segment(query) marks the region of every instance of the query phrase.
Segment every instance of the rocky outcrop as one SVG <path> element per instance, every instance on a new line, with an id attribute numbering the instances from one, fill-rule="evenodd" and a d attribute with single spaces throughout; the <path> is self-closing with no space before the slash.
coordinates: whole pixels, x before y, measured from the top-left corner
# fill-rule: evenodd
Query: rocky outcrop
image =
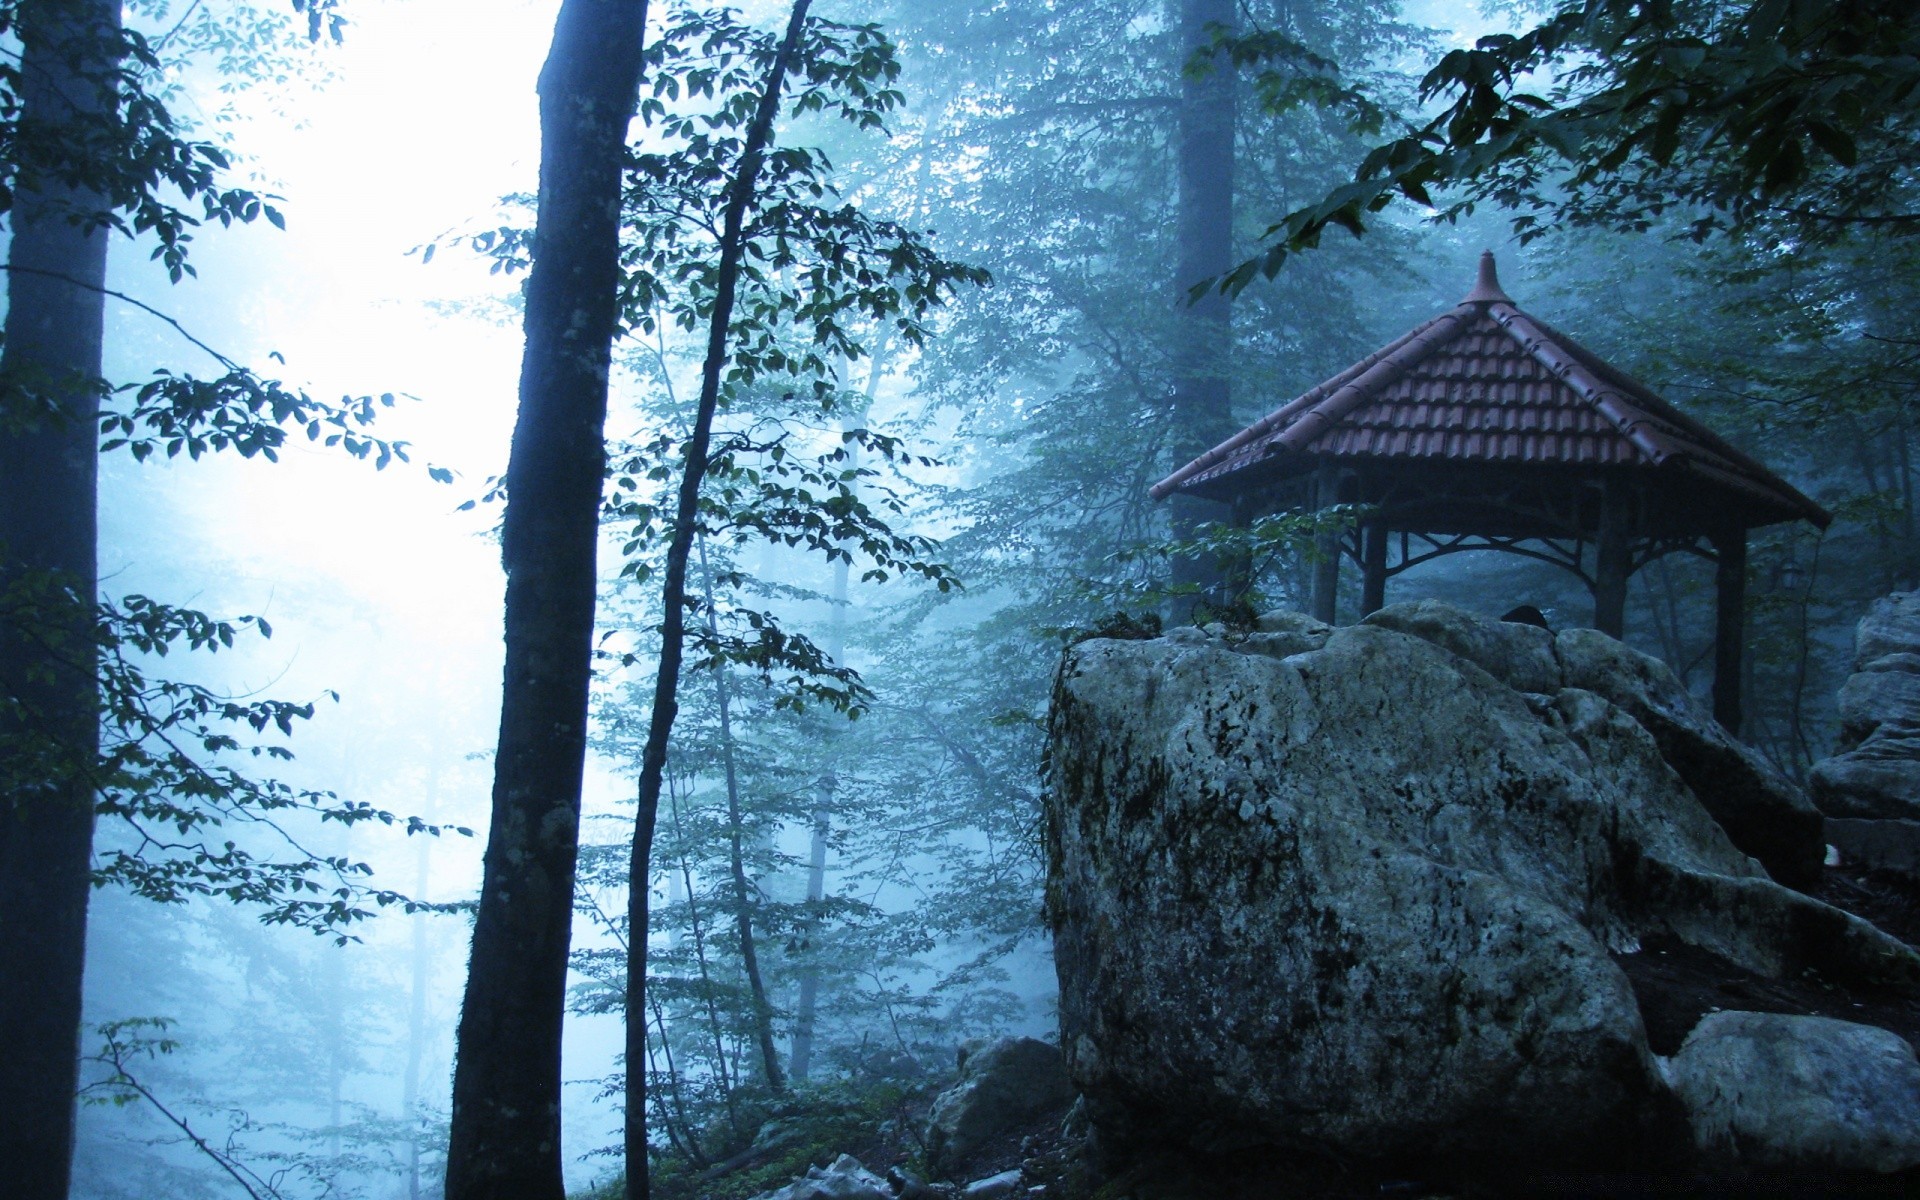
<path id="1" fill-rule="evenodd" d="M 1046 819 L 1048 886 L 1068 1066 L 1104 1139 L 1176 1135 L 1191 1145 L 1281 1144 L 1381 1160 L 1549 1154 L 1567 1162 L 1640 1144 L 1643 1130 L 1670 1123 L 1672 1098 L 1650 1050 L 1632 989 L 1612 958 L 1650 936 L 1675 938 L 1774 979 L 1806 970 L 1920 989 L 1920 958 L 1871 926 L 1779 885 L 1728 835 L 1730 823 L 1784 875 L 1820 851 L 1802 800 L 1711 725 L 1659 665 L 1596 636 L 1486 620 L 1430 602 L 1385 609 L 1363 625 L 1335 630 L 1286 613 L 1263 618 L 1253 632 L 1183 630 L 1155 640 L 1081 642 L 1062 662 L 1051 713 Z M 1708 762 L 1746 782 L 1721 785 L 1717 817 L 1687 781 Z"/>
<path id="2" fill-rule="evenodd" d="M 753 1200 L 896 1200 L 895 1190 L 885 1179 L 867 1170 L 859 1160 L 843 1153 L 826 1168 L 811 1166 L 806 1175 L 777 1190 L 763 1193 Z"/>
<path id="3" fill-rule="evenodd" d="M 1875 602 L 1856 628 L 1854 670 L 1839 692 L 1839 712 L 1842 726 L 1840 752 L 1815 766 L 1808 781 L 1814 801 L 1827 816 L 1852 820 L 1920 820 L 1920 593 L 1894 593 Z"/>
<path id="4" fill-rule="evenodd" d="M 1920 1065 L 1907 1041 L 1885 1030 L 1819 1017 L 1731 1011 L 1712 1014 L 1702 1020 L 1667 1066 L 1672 1086 L 1686 1108 L 1696 1142 L 1711 1158 L 1743 1166 L 1812 1168 L 1889 1173 L 1920 1165 Z"/>
<path id="5" fill-rule="evenodd" d="M 928 1162 L 935 1170 L 944 1171 L 966 1161 L 990 1138 L 1049 1110 L 1065 1108 L 1075 1097 L 1060 1049 L 1036 1039 L 1021 1037 L 969 1044 L 963 1048 L 959 1059 L 960 1081 L 936 1098 L 930 1113 L 926 1143 Z"/>
<path id="6" fill-rule="evenodd" d="M 1818 883 L 1824 856 L 1821 813 L 1803 793 L 1762 758 L 1723 729 L 1663 662 L 1591 629 L 1569 629 L 1556 634 L 1532 625 L 1486 620 L 1445 603 L 1422 601 L 1381 610 L 1367 622 L 1409 633 L 1458 653 L 1520 692 L 1551 694 L 1567 687 L 1589 690 L 1622 709 L 1654 738 L 1663 760 L 1682 780 L 1739 849 L 1759 860 L 1775 880 L 1805 890 Z"/>

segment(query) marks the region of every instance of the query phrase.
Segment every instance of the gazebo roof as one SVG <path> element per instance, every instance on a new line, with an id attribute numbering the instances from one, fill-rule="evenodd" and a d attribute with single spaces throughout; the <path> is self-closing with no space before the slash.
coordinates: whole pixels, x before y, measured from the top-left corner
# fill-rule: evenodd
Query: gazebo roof
<path id="1" fill-rule="evenodd" d="M 1714 504 L 1749 527 L 1802 518 L 1824 528 L 1832 518 L 1825 510 L 1756 461 L 1551 326 L 1521 311 L 1500 288 L 1491 251 L 1482 255 L 1477 286 L 1461 303 L 1271 413 L 1153 486 L 1155 499 L 1177 491 L 1225 500 L 1257 484 L 1302 473 L 1326 463 L 1574 468 L 1582 475 L 1653 472 L 1666 484 Z"/>

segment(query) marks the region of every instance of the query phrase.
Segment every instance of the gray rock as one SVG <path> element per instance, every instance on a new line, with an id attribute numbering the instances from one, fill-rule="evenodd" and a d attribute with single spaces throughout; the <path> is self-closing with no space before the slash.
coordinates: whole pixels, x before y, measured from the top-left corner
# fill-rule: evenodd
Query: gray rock
<path id="1" fill-rule="evenodd" d="M 1584 647 L 1582 685 L 1522 694 L 1467 654 L 1500 664 L 1503 631 L 1482 636 L 1431 610 L 1416 623 L 1436 640 L 1391 629 L 1392 618 L 1332 632 L 1320 647 L 1277 659 L 1227 638 L 1080 643 L 1065 655 L 1051 710 L 1046 802 L 1047 913 L 1054 935 L 1067 1063 L 1103 1142 L 1172 1137 L 1195 1145 L 1306 1144 L 1357 1157 L 1616 1153 L 1639 1138 L 1651 1104 L 1665 1094 L 1630 987 L 1608 952 L 1632 950 L 1645 935 L 1674 936 L 1775 978 L 1813 965 L 1834 981 L 1871 977 L 1920 992 L 1920 958 L 1868 925 L 1779 885 L 1734 844 L 1672 766 L 1645 721 L 1599 688 L 1652 707 L 1673 702 L 1637 661 L 1603 672 L 1601 652 Z M 1533 667 L 1507 673 L 1526 684 L 1546 684 Z"/>
<path id="2" fill-rule="evenodd" d="M 1555 646 L 1555 636 L 1549 629 L 1527 624 L 1487 619 L 1440 601 L 1425 600 L 1389 606 L 1373 613 L 1363 622 L 1411 635 L 1440 646 L 1477 665 L 1502 682 L 1518 691 L 1550 694 L 1563 686 L 1562 673 Z"/>
<path id="3" fill-rule="evenodd" d="M 1920 820 L 1920 593 L 1894 593 L 1875 602 L 1856 627 L 1854 672 L 1843 684 L 1837 701 L 1841 720 L 1840 753 L 1815 764 L 1808 781 L 1813 801 L 1827 816 L 1856 822 Z M 1872 830 L 1854 827 L 1848 834 L 1855 841 L 1855 861 L 1877 856 L 1863 840 Z"/>
<path id="4" fill-rule="evenodd" d="M 937 1097 L 930 1112 L 927 1145 L 929 1163 L 942 1172 L 963 1163 L 989 1138 L 1047 1110 L 1067 1106 L 1074 1094 L 1060 1049 L 1032 1038 L 1003 1038 L 985 1045 L 973 1041 L 961 1048 L 960 1081 Z"/>
<path id="5" fill-rule="evenodd" d="M 779 1189 L 763 1193 L 753 1200 L 895 1200 L 895 1193 L 886 1180 L 868 1171 L 860 1161 L 843 1153 L 828 1167 L 810 1167 L 806 1175 Z"/>
<path id="6" fill-rule="evenodd" d="M 1390 606 L 1369 616 L 1365 623 L 1419 637 L 1473 663 L 1509 687 L 1525 693 L 1550 695 L 1567 686 L 1594 692 L 1626 711 L 1653 735 L 1667 764 L 1675 770 L 1742 850 L 1760 860 L 1777 881 L 1805 889 L 1818 882 L 1823 851 L 1819 809 L 1760 756 L 1725 732 L 1663 662 L 1593 630 L 1573 629 L 1556 634 L 1536 626 L 1488 619 L 1440 601 L 1427 600 Z"/>
<path id="7" fill-rule="evenodd" d="M 1851 750 L 1816 763 L 1809 775 L 1809 796 L 1827 817 L 1874 819 L 1920 819 L 1920 727 L 1904 724 L 1882 724 L 1875 728 Z"/>
<path id="8" fill-rule="evenodd" d="M 1741 850 L 1761 861 L 1775 880 L 1803 890 L 1818 884 L 1824 855 L 1820 810 L 1796 787 L 1755 752 L 1727 733 L 1686 689 L 1665 664 L 1594 630 L 1576 629 L 1559 632 L 1555 640 L 1564 685 L 1593 691 L 1627 712 L 1653 736 L 1663 757 Z"/>
<path id="9" fill-rule="evenodd" d="M 1002 1197 L 1014 1195 L 1019 1189 L 1022 1173 L 1018 1168 L 974 1181 L 966 1186 L 962 1193 L 965 1200 L 998 1200 Z"/>
<path id="10" fill-rule="evenodd" d="M 1697 1145 L 1718 1159 L 1764 1167 L 1805 1167 L 1890 1172 L 1920 1165 L 1920 1065 L 1907 1041 L 1886 1030 L 1819 1017 L 1746 1012 L 1719 1012 L 1703 1019 L 1667 1066 L 1672 1086 L 1687 1110 Z"/>
<path id="11" fill-rule="evenodd" d="M 1911 655 L 1902 654 L 1877 660 L 1849 676 L 1838 693 L 1837 703 L 1844 744 L 1857 746 L 1885 725 L 1920 726 L 1920 660 Z"/>
<path id="12" fill-rule="evenodd" d="M 1854 670 L 1863 670 L 1876 661 L 1897 654 L 1920 655 L 1920 592 L 1896 592 L 1876 600 L 1856 627 Z"/>
<path id="13" fill-rule="evenodd" d="M 1913 878 L 1920 878 L 1920 820 L 1829 818 L 1825 825 L 1829 843 L 1837 852 L 1842 863 L 1858 868 L 1898 872 Z"/>
<path id="14" fill-rule="evenodd" d="M 1334 632 L 1332 626 L 1304 614 L 1287 610 L 1276 610 L 1256 617 L 1255 633 L 1248 636 L 1248 650 L 1280 657 L 1320 649 Z"/>

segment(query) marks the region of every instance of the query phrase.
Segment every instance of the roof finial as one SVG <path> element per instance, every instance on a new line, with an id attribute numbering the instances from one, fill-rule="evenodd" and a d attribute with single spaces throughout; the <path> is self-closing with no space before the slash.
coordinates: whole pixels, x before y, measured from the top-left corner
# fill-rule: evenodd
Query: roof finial
<path id="1" fill-rule="evenodd" d="M 1489 303 L 1498 302 L 1512 304 L 1512 299 L 1502 290 L 1497 275 L 1494 255 L 1491 250 L 1484 250 L 1480 258 L 1478 276 L 1475 287 L 1461 303 Z"/>

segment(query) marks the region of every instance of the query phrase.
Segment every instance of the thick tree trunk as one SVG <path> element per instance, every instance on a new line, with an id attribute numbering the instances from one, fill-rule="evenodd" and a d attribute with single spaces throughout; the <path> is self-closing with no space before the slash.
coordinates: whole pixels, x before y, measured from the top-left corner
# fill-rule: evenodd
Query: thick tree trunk
<path id="1" fill-rule="evenodd" d="M 1217 29 L 1235 27 L 1235 0 L 1178 0 L 1183 73 L 1178 106 L 1178 188 L 1176 284 L 1180 303 L 1172 403 L 1174 467 L 1189 461 L 1234 433 L 1229 385 L 1232 340 L 1228 299 L 1216 289 L 1189 306 L 1186 301 L 1187 289 L 1231 270 L 1237 92 L 1233 69 L 1221 54 L 1203 74 L 1191 70 L 1196 55 L 1211 43 Z M 1173 537 L 1188 539 L 1205 523 L 1227 519 L 1226 506 L 1178 493 L 1169 502 Z M 1172 582 L 1215 593 L 1223 582 L 1222 564 L 1209 558 L 1175 558 Z M 1175 619 L 1184 617 L 1195 602 L 1190 598 L 1175 603 Z"/>
<path id="2" fill-rule="evenodd" d="M 626 133 L 640 83 L 646 0 L 564 0 L 539 84 L 542 152 L 533 262 L 526 293 L 525 348 L 502 534 L 507 579 L 503 697 L 488 846 L 458 1038 L 446 1194 L 449 1200 L 562 1200 L 561 1042 L 586 729 L 609 363 L 616 322 L 622 174 Z M 644 1054 L 631 1063 L 643 1075 Z"/>
<path id="3" fill-rule="evenodd" d="M 70 604 L 45 596 L 35 630 L 0 630 L 0 685 L 16 704 L 6 736 L 51 754 L 37 761 L 25 755 L 3 768 L 12 786 L 0 802 L 0 1023 L 9 1043 L 0 1065 L 0 1169 L 9 1195 L 25 1200 L 60 1200 L 68 1191 L 73 1141 L 93 812 L 92 773 L 99 745 L 92 621 L 96 596 L 96 479 L 107 235 L 70 218 L 107 208 L 105 197 L 33 177 L 27 163 L 13 202 L 4 357 L 0 360 L 8 411 L 0 416 L 0 578 L 8 587 L 46 586 L 70 592 Z M 119 0 L 66 0 L 21 5 L 21 142 L 110 103 L 119 21 Z M 20 393 L 27 390 L 57 404 L 58 412 L 27 429 Z"/>
<path id="4" fill-rule="evenodd" d="M 714 301 L 694 422 L 686 447 L 669 545 L 662 571 L 662 640 L 647 742 L 644 749 L 629 874 L 629 928 L 633 931 L 628 962 L 626 1052 L 629 1063 L 644 1063 L 647 1007 L 645 997 L 647 905 L 652 830 L 657 816 L 669 742 L 677 711 L 679 673 L 684 654 L 687 567 L 696 530 L 698 503 L 723 374 L 729 358 L 728 335 L 745 247 L 745 222 L 780 101 L 786 73 L 796 58 L 810 0 L 796 0 L 754 115 L 746 131 L 735 176 L 730 185 L 723 218 Z M 649 1194 L 645 1116 L 645 1072 L 628 1069 L 624 1136 L 627 1200 L 646 1200 Z"/>

